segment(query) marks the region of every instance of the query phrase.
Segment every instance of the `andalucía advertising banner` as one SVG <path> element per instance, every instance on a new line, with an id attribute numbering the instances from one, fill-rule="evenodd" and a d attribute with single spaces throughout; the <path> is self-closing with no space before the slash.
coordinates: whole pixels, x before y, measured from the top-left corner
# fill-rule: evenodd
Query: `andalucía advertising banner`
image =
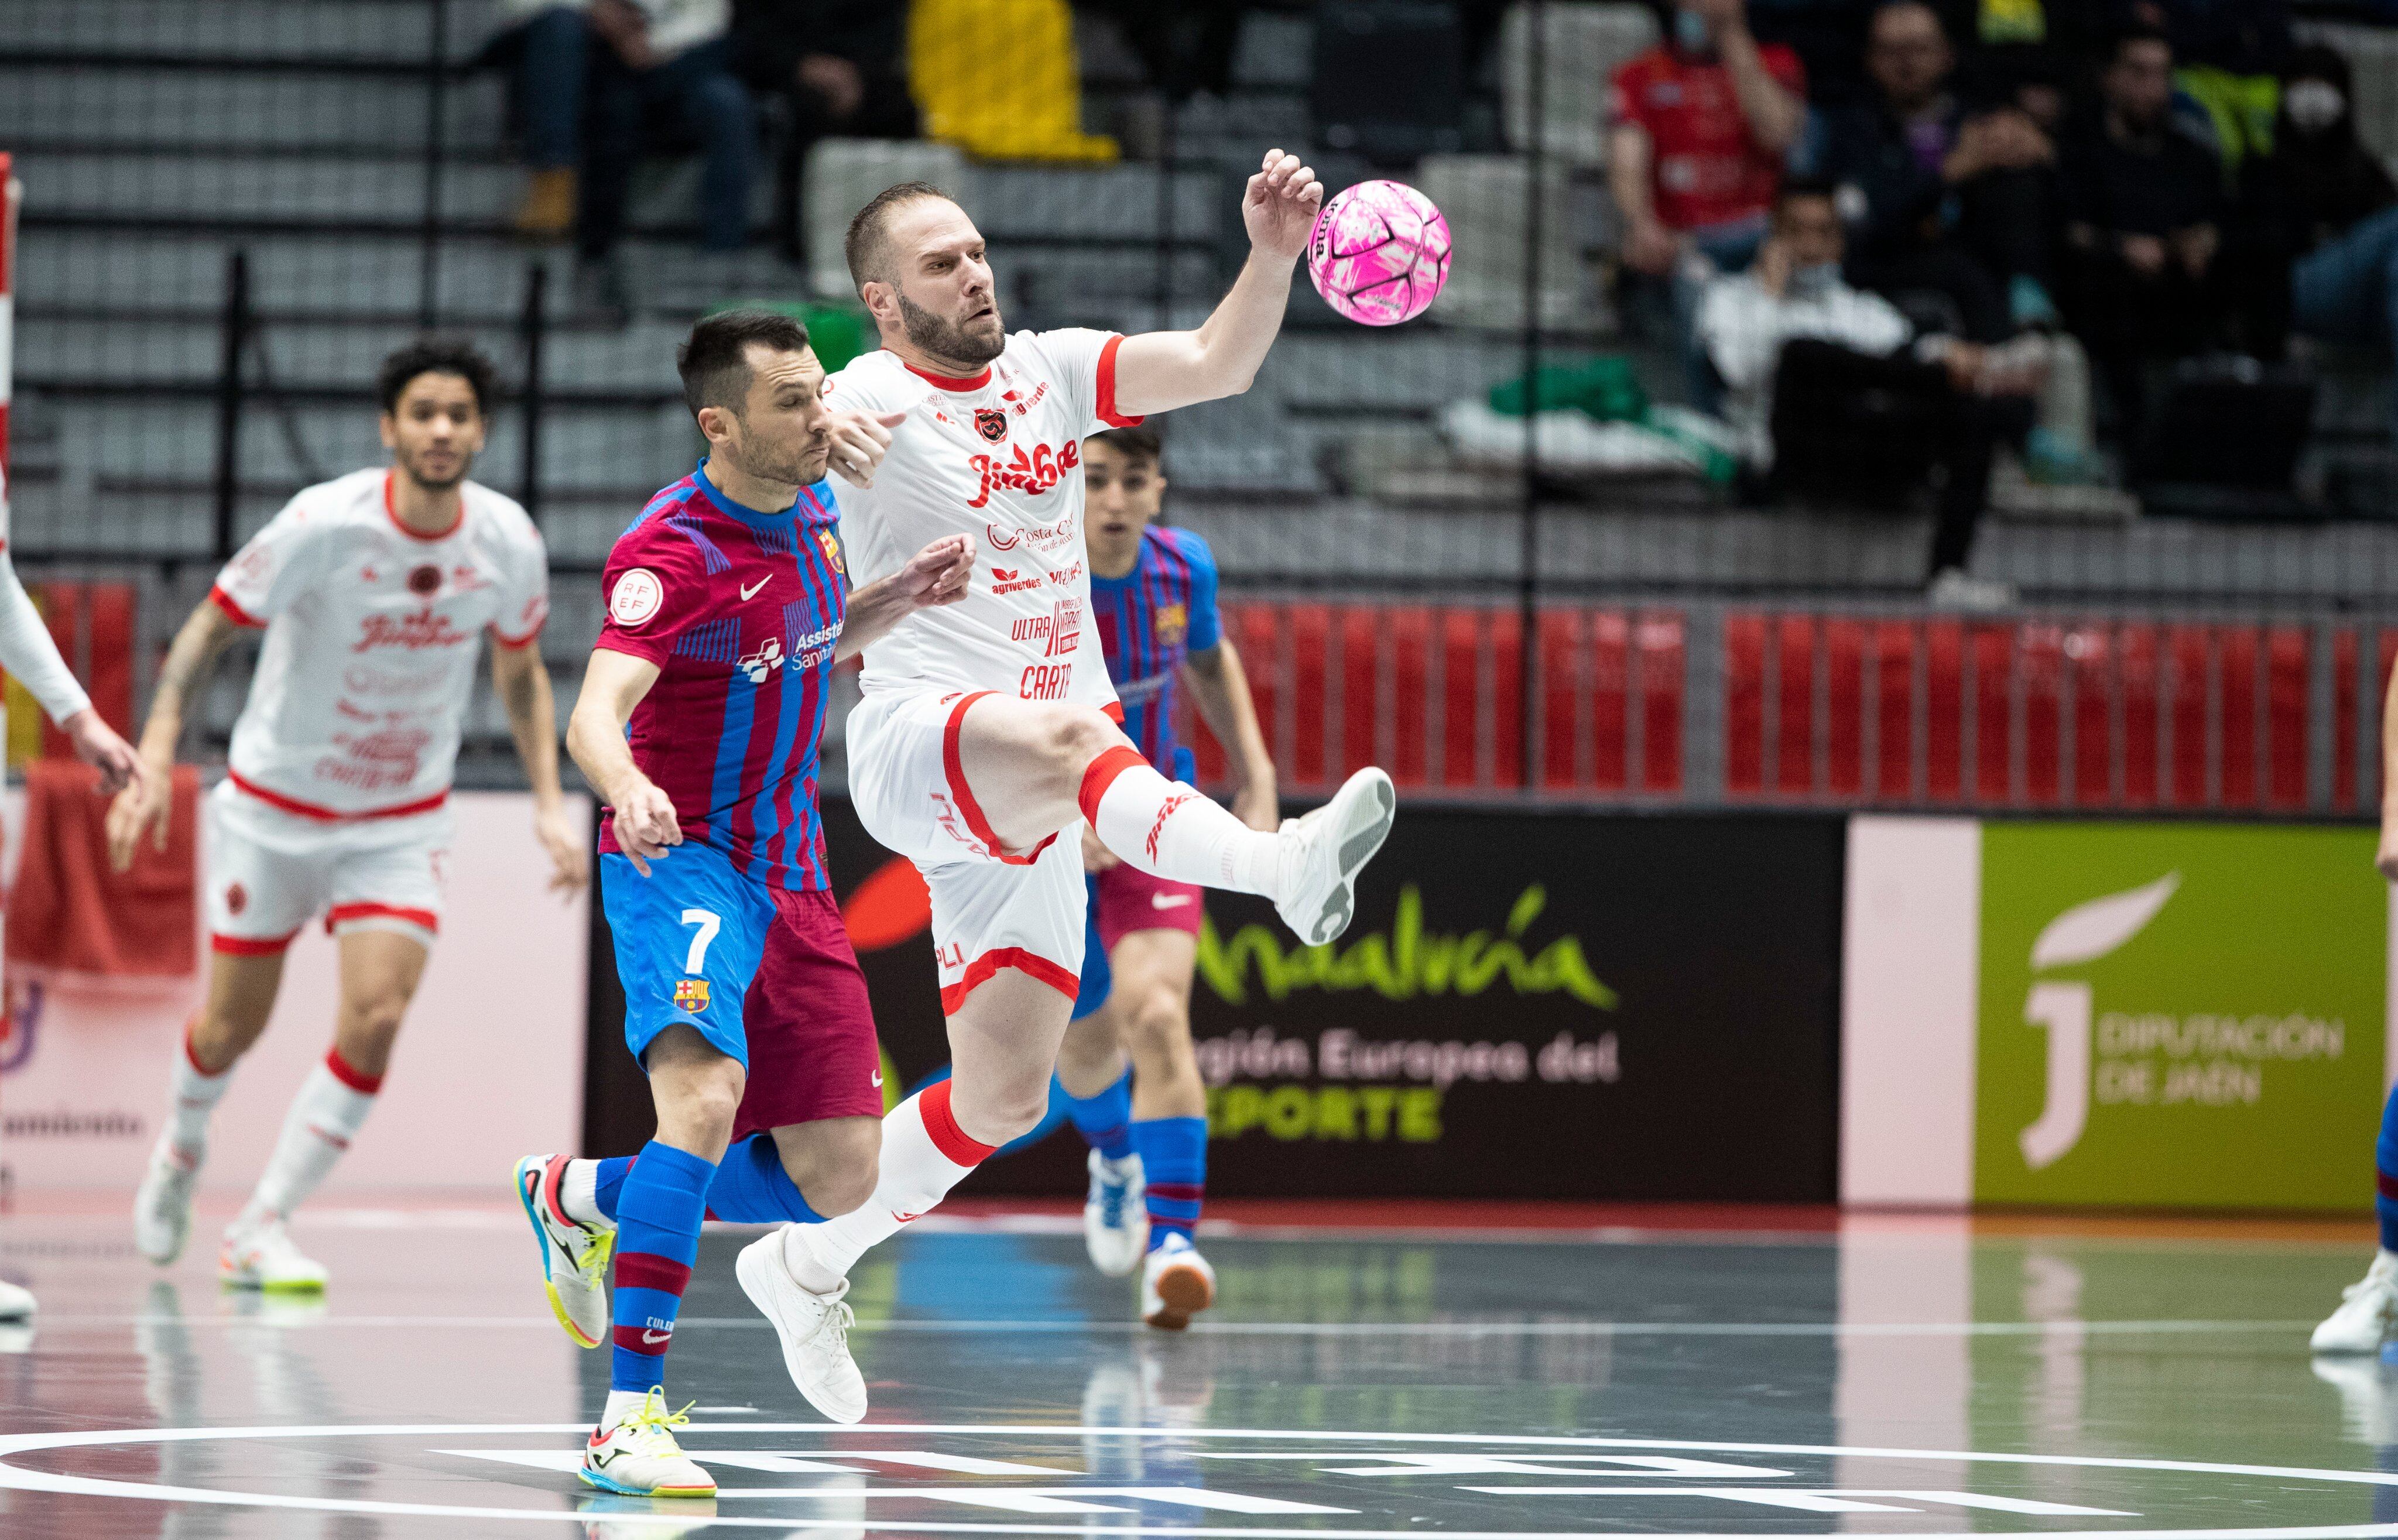
<path id="1" fill-rule="evenodd" d="M 2181 824 L 1989 823 L 1983 827 L 1974 1196 L 1983 1201 L 2355 1210 L 2370 1197 L 2368 1171 L 2383 1086 L 2388 902 L 2370 829 Z"/>

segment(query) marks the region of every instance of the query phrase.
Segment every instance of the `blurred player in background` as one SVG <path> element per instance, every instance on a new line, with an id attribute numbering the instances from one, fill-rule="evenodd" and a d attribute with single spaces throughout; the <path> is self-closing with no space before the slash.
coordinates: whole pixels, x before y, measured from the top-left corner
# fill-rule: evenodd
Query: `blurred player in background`
<path id="1" fill-rule="evenodd" d="M 861 580 L 896 574 L 923 544 L 955 535 L 981 543 L 988 561 L 962 603 L 915 613 L 866 649 L 862 701 L 846 725 L 851 793 L 866 830 L 925 875 L 953 1074 L 910 1095 L 883 1119 L 878 1186 L 858 1210 L 818 1225 L 789 1225 L 744 1250 L 741 1281 L 782 1335 L 793 1380 L 820 1406 L 833 1384 L 863 1410 L 864 1384 L 849 1356 L 791 1351 L 863 1252 L 932 1209 L 985 1158 L 1040 1120 L 1081 971 L 1087 904 L 1078 840 L 1084 820 L 1118 859 L 1153 877 L 1260 894 L 1309 944 L 1335 938 L 1353 917 L 1354 877 L 1388 836 L 1395 797 L 1386 774 L 1362 770 L 1323 808 L 1273 833 L 1260 832 L 1147 761 L 1125 736 L 1104 659 L 1087 639 L 1092 597 L 1083 538 L 1082 440 L 1094 432 L 1246 390 L 1282 325 L 1294 269 L 1323 201 L 1323 187 L 1298 157 L 1272 151 L 1244 189 L 1243 216 L 1252 250 L 1231 291 L 1198 329 L 1125 337 L 1086 329 L 1005 333 L 983 237 L 958 204 L 921 182 L 888 188 L 858 212 L 845 243 L 848 264 L 882 343 L 833 376 L 829 399 L 860 410 L 904 413 L 873 487 L 839 486 L 842 530 Z"/>
<path id="2" fill-rule="evenodd" d="M 140 750 L 147 773 L 111 806 L 107 830 L 115 868 L 129 866 L 138 840 L 166 841 L 171 770 L 187 715 L 217 655 L 241 629 L 265 630 L 257 668 L 231 742 L 228 774 L 208 796 L 206 907 L 212 954 L 206 998 L 172 1064 L 168 1117 L 133 1206 L 136 1248 L 163 1266 L 182 1252 L 210 1118 L 236 1065 L 267 1025 L 290 942 L 320 912 L 339 944 L 341 1001 L 329 1053 L 303 1082 L 252 1195 L 224 1234 L 219 1270 L 228 1285 L 273 1290 L 321 1290 L 327 1270 L 295 1248 L 284 1223 L 356 1139 L 380 1091 L 395 1039 L 438 928 L 452 818 L 446 805 L 482 633 L 492 635 L 492 676 L 534 797 L 534 835 L 551 859 L 554 889 L 571 893 L 588 879 L 585 845 L 561 799 L 552 688 L 536 644 L 548 609 L 546 547 L 517 502 L 466 478 L 485 438 L 495 384 L 492 363 L 465 341 L 424 338 L 389 356 L 379 370 L 380 431 L 392 462 L 303 489 L 236 556 L 175 638 L 161 670 Z"/>
<path id="3" fill-rule="evenodd" d="M 808 1222 L 850 1212 L 874 1190 L 883 1104 L 881 1056 L 863 979 L 829 887 L 815 792 L 834 664 L 920 609 L 955 602 L 971 576 L 971 540 L 937 540 L 893 574 L 850 593 L 826 469 L 868 485 L 890 441 L 891 420 L 830 409 L 805 328 L 780 314 L 730 311 L 699 321 L 677 359 L 687 400 L 709 450 L 694 471 L 659 492 L 613 547 L 602 579 L 607 612 L 569 729 L 570 749 L 610 810 L 601 828 L 601 893 L 625 997 L 626 1044 L 650 1078 L 657 1132 L 637 1157 L 593 1161 L 531 1156 L 517 1166 L 518 1193 L 538 1234 L 553 1311 L 581 1346 L 612 1343 L 611 1390 L 579 1467 L 586 1485 L 634 1496 L 709 1497 L 714 1479 L 680 1451 L 663 1392 L 665 1363 L 706 1214 L 742 1223 Z M 786 1354 L 848 1366 L 849 1310 L 840 1289 L 808 1300 L 806 1320 L 786 1335 Z M 835 1385 L 810 1393 L 826 1416 L 855 1423 L 865 1409 L 864 1386 Z M 613 1314 L 604 1273 L 614 1252 Z"/>
<path id="4" fill-rule="evenodd" d="M 2375 1153 L 2377 1217 L 2380 1233 L 2376 1255 L 2364 1279 L 2344 1289 L 2342 1305 L 2315 1329 L 2310 1344 L 2315 1354 L 2373 1354 L 2398 1325 L 2398 1089 L 2393 1089 L 2386 1101 Z M 2382 721 L 2383 751 L 2383 808 L 2377 866 L 2385 878 L 2398 883 L 2398 673 L 2393 673 L 2389 685 Z"/>
<path id="5" fill-rule="evenodd" d="M 8 546 L 8 505 L 5 470 L 0 468 L 0 670 L 20 681 L 68 739 L 79 757 L 98 769 L 101 792 L 114 795 L 141 778 L 143 772 L 137 751 L 100 717 L 88 696 L 61 656 L 49 631 L 16 575 Z M 34 1296 L 20 1286 L 0 1279 L 0 1321 L 22 1320 L 35 1312 Z"/>
<path id="6" fill-rule="evenodd" d="M 1192 1046 L 1190 1007 L 1204 889 L 1143 872 L 1120 861 L 1084 827 L 1083 844 L 1090 913 L 1080 988 L 1057 1065 L 1074 1125 L 1091 1145 L 1084 1233 L 1093 1264 L 1111 1277 L 1142 1268 L 1140 1315 L 1152 1326 L 1179 1331 L 1213 1301 L 1214 1272 L 1192 1242 L 1203 1196 L 1207 1132 L 1206 1091 Z M 1233 766 L 1233 811 L 1253 829 L 1273 831 L 1279 824 L 1275 774 L 1236 649 L 1223 636 L 1216 601 L 1217 565 L 1197 534 L 1155 524 L 1165 486 L 1157 435 L 1142 426 L 1092 435 L 1083 445 L 1093 619 L 1111 680 L 1125 712 L 1124 730 L 1151 764 L 1174 766 L 1178 781 L 1195 781 L 1190 751 L 1177 742 L 1174 720 L 1178 677 Z"/>

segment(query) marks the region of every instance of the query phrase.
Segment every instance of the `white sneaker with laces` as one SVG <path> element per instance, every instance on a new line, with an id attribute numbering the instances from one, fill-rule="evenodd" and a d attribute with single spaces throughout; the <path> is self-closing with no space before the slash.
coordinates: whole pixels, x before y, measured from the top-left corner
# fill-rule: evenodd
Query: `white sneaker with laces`
<path id="1" fill-rule="evenodd" d="M 1170 1331 L 1185 1331 L 1193 1316 L 1213 1305 L 1216 1279 L 1212 1267 L 1191 1242 L 1178 1232 L 1170 1235 L 1144 1258 L 1141 1301 L 1141 1318 L 1151 1327 Z"/>
<path id="2" fill-rule="evenodd" d="M 787 1369 L 799 1390 L 815 1408 L 834 1422 L 852 1425 L 863 1419 L 868 1404 L 866 1386 L 850 1352 L 847 1337 L 855 1318 L 845 1300 L 847 1279 L 835 1292 L 820 1295 L 800 1285 L 783 1256 L 783 1231 L 777 1228 L 743 1249 L 736 1257 L 736 1277 L 750 1300 L 775 1326 L 781 1343 Z"/>
<path id="3" fill-rule="evenodd" d="M 616 1234 L 612 1227 L 584 1224 L 566 1215 L 559 1193 L 570 1158 L 562 1155 L 524 1157 L 515 1167 L 515 1187 L 541 1250 L 546 1292 L 556 1319 L 581 1347 L 596 1347 L 608 1338 L 612 1319 L 607 1271 Z"/>
<path id="4" fill-rule="evenodd" d="M 1392 827 L 1396 794 L 1386 772 L 1369 766 L 1354 773 L 1324 806 L 1283 825 L 1284 872 L 1294 874 L 1276 907 L 1284 922 L 1307 944 L 1321 945 L 1338 937 L 1348 926 L 1355 904 L 1353 885 L 1356 874 L 1380 849 Z"/>
<path id="5" fill-rule="evenodd" d="M 1137 1153 L 1112 1161 L 1095 1149 L 1088 1153 L 1089 1187 L 1084 1215 L 1084 1231 L 1089 1256 L 1099 1272 L 1108 1277 L 1126 1277 L 1138 1266 L 1147 1247 L 1149 1228 L 1142 1162 Z"/>
<path id="6" fill-rule="evenodd" d="M 2369 1354 L 2378 1351 L 2398 1312 L 2398 1253 L 2379 1250 L 2364 1279 L 2343 1290 L 2343 1304 L 2314 1330 L 2310 1349 L 2317 1354 Z"/>
<path id="7" fill-rule="evenodd" d="M 281 1219 L 274 1218 L 246 1225 L 237 1221 L 226 1233 L 220 1258 L 220 1275 L 225 1286 L 271 1292 L 315 1292 L 324 1290 L 330 1277 L 325 1267 L 298 1251 Z"/>
<path id="8" fill-rule="evenodd" d="M 578 1476 L 586 1484 L 605 1492 L 638 1497 L 713 1498 L 717 1493 L 715 1479 L 680 1451 L 672 1430 L 689 1423 L 685 1413 L 668 1412 L 661 1387 L 653 1387 L 644 1399 L 612 1426 L 595 1429 L 586 1442 Z"/>
<path id="9" fill-rule="evenodd" d="M 4 1280 L 0 1280 L 0 1322 L 17 1323 L 30 1320 L 36 1314 L 37 1304 L 34 1296 L 29 1290 Z"/>
<path id="10" fill-rule="evenodd" d="M 162 1137 L 154 1147 L 133 1205 L 134 1237 L 137 1252 L 160 1266 L 173 1263 L 182 1252 L 189 1235 L 192 1193 L 205 1152 L 185 1155 Z"/>

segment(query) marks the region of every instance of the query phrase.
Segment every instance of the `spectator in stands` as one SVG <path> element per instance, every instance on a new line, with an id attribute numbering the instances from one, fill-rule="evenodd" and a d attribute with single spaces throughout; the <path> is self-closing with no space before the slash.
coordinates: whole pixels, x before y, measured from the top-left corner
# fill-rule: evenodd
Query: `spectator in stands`
<path id="1" fill-rule="evenodd" d="M 1995 608 L 2013 602 L 2013 590 L 1965 573 L 1975 531 L 1986 504 L 1995 447 L 2031 417 L 2028 400 L 2047 384 L 2053 342 L 2029 335 L 1995 349 L 1948 335 L 1920 335 L 1890 301 L 1849 286 L 1842 274 L 1845 234 L 1830 182 L 1792 180 L 1782 190 L 1770 235 L 1747 274 L 1718 278 L 1707 289 L 1699 315 L 1698 334 L 1724 384 L 1727 414 L 1741 437 L 1749 468 L 1779 489 L 1852 502 L 1906 494 L 1935 466 L 1945 471 L 1928 573 L 1933 602 L 1953 607 Z"/>
<path id="2" fill-rule="evenodd" d="M 502 0 L 505 37 L 515 55 L 515 106 L 530 178 L 513 221 L 519 234 L 536 240 L 559 240 L 573 228 L 577 200 L 577 169 L 581 156 L 581 130 L 589 33 L 581 5 L 556 0 Z"/>
<path id="3" fill-rule="evenodd" d="M 1985 344 L 2001 341 L 2021 327 L 2051 324 L 2056 315 L 2051 295 L 2054 152 L 2053 141 L 2012 93 L 1987 102 L 1970 101 L 1956 85 L 1957 53 L 1936 12 L 1921 0 L 1885 0 L 1869 18 L 1866 62 L 1876 98 L 1839 114 L 1827 127 L 1821 173 L 1837 184 L 1849 226 L 1851 280 L 1890 297 L 1924 291 L 1945 297 L 1966 338 Z"/>
<path id="4" fill-rule="evenodd" d="M 804 261 L 801 184 L 806 155 L 815 143 L 825 138 L 913 140 L 920 125 L 903 65 L 906 8 L 888 0 L 734 0 L 734 57 L 744 77 L 761 97 L 781 97 L 787 104 L 788 130 L 777 172 L 774 223 L 779 244 L 793 261 Z"/>
<path id="5" fill-rule="evenodd" d="M 592 47 L 578 223 L 577 301 L 585 313 L 621 322 L 630 315 L 629 297 L 618 252 L 633 171 L 640 154 L 657 142 L 646 136 L 653 126 L 666 129 L 667 144 L 695 144 L 705 159 L 699 206 L 702 248 L 722 252 L 746 244 L 758 145 L 758 125 L 750 96 L 731 68 L 731 0 L 588 0 L 586 19 L 600 46 Z"/>
<path id="6" fill-rule="evenodd" d="M 2135 442 L 2146 421 L 2146 370 L 2153 361 L 2188 356 L 2208 345 L 2223 315 L 2216 262 L 2226 203 L 2220 165 L 2212 153 L 2172 127 L 2169 111 L 2174 89 L 2172 47 L 2161 33 L 2136 27 L 2119 35 L 2100 78 L 2101 110 L 2095 122 L 2066 146 L 2062 176 L 2066 235 L 2063 291 L 2067 311 L 2113 396 L 2126 442 Z"/>
<path id="7" fill-rule="evenodd" d="M 1747 27 L 1745 0 L 1671 0 L 1659 6 L 1665 41 L 1623 64 L 1612 79 L 1609 182 L 1625 221 L 1623 259 L 1632 271 L 1673 283 L 1677 339 L 1691 360 L 1691 324 L 1700 292 L 1713 273 L 1745 269 L 1766 234 L 1775 188 L 1805 123 L 1804 79 L 1797 56 L 1780 46 L 1760 47 Z"/>

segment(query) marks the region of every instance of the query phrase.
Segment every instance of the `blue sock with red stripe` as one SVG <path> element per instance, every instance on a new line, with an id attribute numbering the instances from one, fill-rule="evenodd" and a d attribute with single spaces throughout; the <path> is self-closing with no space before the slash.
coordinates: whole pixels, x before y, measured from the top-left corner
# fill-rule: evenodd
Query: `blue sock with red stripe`
<path id="1" fill-rule="evenodd" d="M 2376 1153 L 2377 1181 L 2376 1210 L 2379 1226 L 2379 1245 L 2383 1251 L 2398 1252 L 2398 1089 L 2386 1101 Z"/>
<path id="2" fill-rule="evenodd" d="M 1090 1098 L 1079 1098 L 1064 1093 L 1069 1118 L 1089 1145 L 1110 1160 L 1121 1160 L 1133 1151 L 1131 1075 L 1128 1069 L 1116 1082 Z"/>
<path id="3" fill-rule="evenodd" d="M 1143 1162 L 1147 1209 L 1151 1223 L 1150 1250 L 1156 1250 L 1169 1235 L 1179 1235 L 1188 1242 L 1200 1217 L 1204 1190 L 1208 1121 L 1204 1117 L 1137 1120 L 1131 1126 L 1132 1141 Z"/>
<path id="4" fill-rule="evenodd" d="M 619 1192 L 611 1389 L 639 1393 L 663 1384 L 663 1362 L 696 1253 L 708 1189 L 716 1164 L 653 1139 L 636 1159 Z"/>
<path id="5" fill-rule="evenodd" d="M 613 1224 L 617 1219 L 622 1188 L 634 1162 L 634 1157 L 602 1158 L 596 1162 L 595 1180 L 595 1203 L 600 1213 Z"/>
<path id="6" fill-rule="evenodd" d="M 825 1216 L 815 1212 L 784 1168 L 773 1133 L 761 1132 L 733 1145 L 718 1167 L 707 1195 L 707 1209 L 716 1218 L 735 1223 L 821 1223 Z"/>

